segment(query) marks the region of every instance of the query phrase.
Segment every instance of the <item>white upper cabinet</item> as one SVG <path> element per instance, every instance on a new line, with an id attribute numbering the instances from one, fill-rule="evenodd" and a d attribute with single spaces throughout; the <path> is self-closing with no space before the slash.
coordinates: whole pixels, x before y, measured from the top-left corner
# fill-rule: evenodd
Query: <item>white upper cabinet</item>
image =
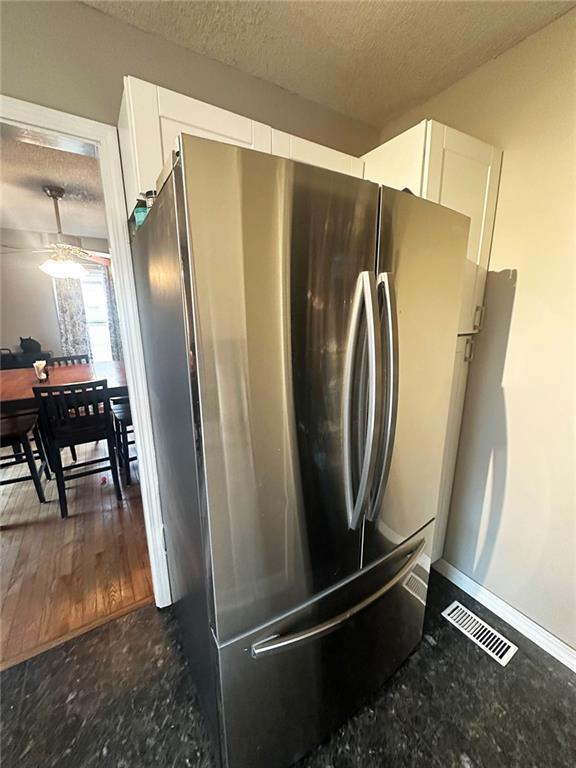
<path id="1" fill-rule="evenodd" d="M 408 189 L 417 196 L 422 196 L 422 189 L 425 151 L 426 145 L 426 120 L 376 148 L 364 156 L 364 178 L 399 190 Z"/>
<path id="2" fill-rule="evenodd" d="M 132 211 L 139 193 L 154 188 L 165 161 L 176 146 L 177 137 L 181 132 L 250 148 L 359 177 L 363 177 L 363 163 L 361 159 L 277 130 L 251 119 L 127 75 L 124 79 L 124 90 L 118 126 L 128 212 Z"/>
<path id="3" fill-rule="evenodd" d="M 432 120 L 426 120 L 363 156 L 365 178 L 399 189 L 408 189 L 415 194 L 453 209 L 468 216 L 471 222 L 459 327 L 459 333 L 464 334 L 479 331 L 482 321 L 484 291 L 490 252 L 502 155 L 501 150 Z"/>
<path id="4" fill-rule="evenodd" d="M 127 208 L 128 214 L 132 212 L 139 193 L 155 188 L 156 180 L 163 166 L 163 152 L 158 107 L 157 90 L 155 86 L 132 77 L 125 77 L 123 94 L 118 123 L 118 132 Z"/>
<path id="5" fill-rule="evenodd" d="M 183 132 L 201 137 L 252 148 L 271 153 L 271 127 L 209 104 L 128 76 L 124 78 L 124 90 L 118 126 L 128 212 L 133 210 L 138 193 L 155 188 L 157 179 L 170 152 L 175 149 L 178 135 Z"/>
<path id="6" fill-rule="evenodd" d="M 124 90 L 118 127 L 128 212 L 132 211 L 139 193 L 155 188 L 157 179 L 181 132 L 246 147 L 358 177 L 362 177 L 399 189 L 408 189 L 417 195 L 449 207 L 470 217 L 471 225 L 459 326 L 459 333 L 466 334 L 479 330 L 482 322 L 484 290 L 493 229 L 502 152 L 487 144 L 432 120 L 426 120 L 359 158 L 289 134 L 248 118 L 132 77 L 124 77 Z"/>
<path id="7" fill-rule="evenodd" d="M 200 137 L 251 148 L 270 153 L 271 149 L 271 128 L 265 125 L 223 109 L 163 88 L 157 87 L 159 121 L 163 152 L 165 157 L 176 147 L 178 135 L 183 132 Z"/>
<path id="8" fill-rule="evenodd" d="M 272 128 L 272 154 L 319 167 L 362 178 L 364 173 L 364 164 L 361 158 L 349 155 L 330 148 L 286 133 Z"/>

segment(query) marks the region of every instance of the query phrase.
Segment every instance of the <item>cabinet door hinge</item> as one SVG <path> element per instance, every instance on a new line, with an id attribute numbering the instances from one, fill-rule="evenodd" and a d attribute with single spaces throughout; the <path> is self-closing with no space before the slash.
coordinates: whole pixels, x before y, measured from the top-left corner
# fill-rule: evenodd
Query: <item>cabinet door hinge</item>
<path id="1" fill-rule="evenodd" d="M 485 305 L 477 305 L 474 314 L 473 327 L 475 331 L 479 331 L 483 329 L 485 310 Z"/>
<path id="2" fill-rule="evenodd" d="M 469 336 L 466 340 L 464 355 L 464 362 L 471 362 L 474 358 L 474 349 L 476 341 L 473 337 Z"/>

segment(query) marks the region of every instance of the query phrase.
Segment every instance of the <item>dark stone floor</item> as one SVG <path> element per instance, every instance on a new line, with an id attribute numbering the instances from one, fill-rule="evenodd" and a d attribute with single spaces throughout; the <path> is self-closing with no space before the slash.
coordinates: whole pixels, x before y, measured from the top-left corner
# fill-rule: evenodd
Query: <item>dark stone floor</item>
<path id="1" fill-rule="evenodd" d="M 576 676 L 434 572 L 431 582 L 423 643 L 373 701 L 348 722 L 329 741 L 299 763 L 297 768 L 403 768 L 410 766 L 441 768 L 569 768 L 576 766 Z M 178 640 L 172 612 L 148 607 L 113 622 L 3 673 L 0 677 L 2 704 L 2 768 L 86 768 L 100 766 L 119 768 L 212 767 L 210 753 Z M 520 647 L 506 669 L 499 666 L 439 615 L 453 599 L 459 599 Z"/>

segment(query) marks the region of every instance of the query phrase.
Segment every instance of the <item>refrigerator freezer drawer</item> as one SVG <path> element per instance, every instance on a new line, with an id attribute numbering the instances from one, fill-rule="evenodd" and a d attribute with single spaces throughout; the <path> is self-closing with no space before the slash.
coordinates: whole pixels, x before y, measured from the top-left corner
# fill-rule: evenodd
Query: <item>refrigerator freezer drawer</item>
<path id="1" fill-rule="evenodd" d="M 431 541 L 431 524 L 382 560 L 363 570 L 354 578 L 276 622 L 220 647 L 221 706 L 225 756 L 223 762 L 227 768 L 285 768 L 304 755 L 324 739 L 374 693 L 406 658 L 421 639 L 430 559 L 427 555 Z"/>

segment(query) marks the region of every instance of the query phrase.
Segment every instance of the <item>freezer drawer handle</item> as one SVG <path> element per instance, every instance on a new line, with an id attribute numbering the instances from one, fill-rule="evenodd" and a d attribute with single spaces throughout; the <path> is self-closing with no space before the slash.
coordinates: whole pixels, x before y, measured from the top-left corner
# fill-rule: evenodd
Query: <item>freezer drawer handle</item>
<path id="1" fill-rule="evenodd" d="M 391 580 L 371 595 L 347 610 L 318 625 L 294 634 L 284 636 L 276 635 L 254 643 L 251 647 L 251 654 L 253 658 L 258 659 L 268 655 L 282 651 L 322 637 L 338 629 L 351 618 L 378 600 L 409 574 L 417 562 L 425 546 L 425 539 L 420 539 L 416 545 L 409 558 L 399 571 L 393 576 Z M 403 549 L 400 546 L 395 554 Z"/>
<path id="2" fill-rule="evenodd" d="M 352 303 L 351 316 L 344 370 L 343 399 L 343 454 L 344 488 L 349 529 L 356 529 L 361 519 L 368 493 L 371 487 L 376 463 L 378 424 L 378 405 L 380 401 L 382 368 L 381 359 L 381 344 L 377 294 L 374 274 L 369 271 L 362 271 L 358 276 Z M 369 379 L 366 442 L 356 499 L 354 500 L 352 477 L 351 422 L 352 395 L 355 361 L 363 305 L 365 309 L 366 319 Z"/>
<path id="3" fill-rule="evenodd" d="M 380 510 L 390 471 L 396 427 L 398 402 L 398 340 L 397 317 L 394 290 L 392 279 L 392 273 L 379 273 L 377 280 L 377 287 L 378 295 L 382 292 L 383 299 L 382 312 L 384 323 L 384 334 L 386 354 L 386 373 L 383 442 L 383 449 L 380 475 L 373 503 L 365 516 L 369 520 L 374 520 Z"/>

